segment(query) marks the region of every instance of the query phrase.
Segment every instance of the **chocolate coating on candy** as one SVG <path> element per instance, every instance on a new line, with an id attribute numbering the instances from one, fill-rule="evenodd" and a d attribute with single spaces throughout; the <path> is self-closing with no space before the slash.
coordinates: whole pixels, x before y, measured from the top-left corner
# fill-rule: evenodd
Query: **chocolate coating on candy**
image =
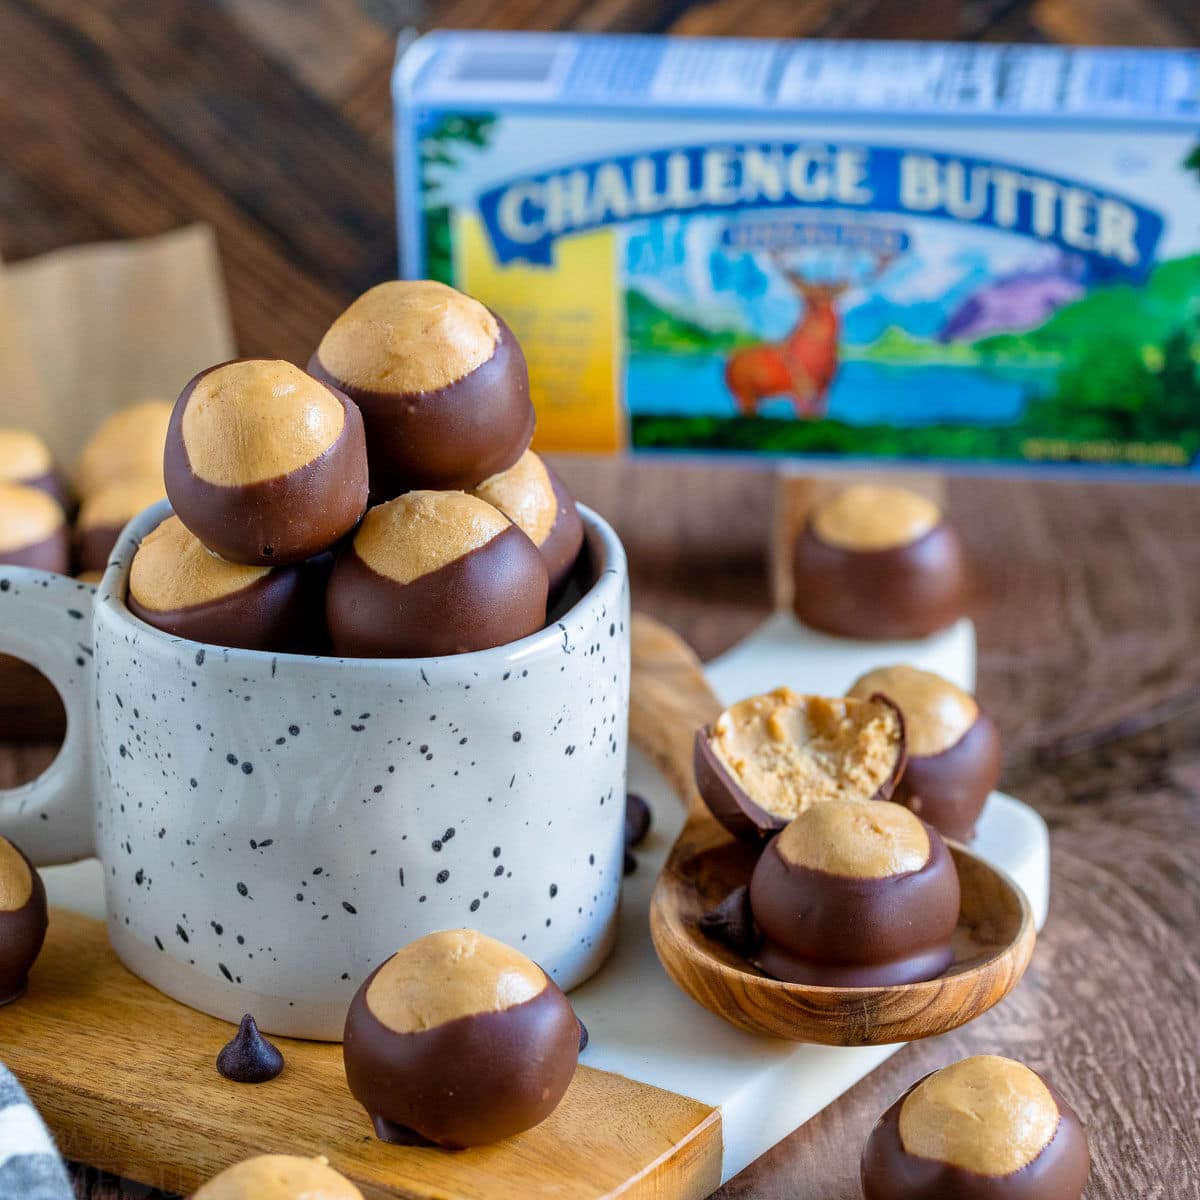
<path id="1" fill-rule="evenodd" d="M 82 503 L 75 527 L 76 568 L 78 572 L 103 571 L 122 530 L 131 519 L 146 508 L 164 498 L 165 492 L 160 477 L 130 479 L 108 484 L 95 491 Z"/>
<path id="2" fill-rule="evenodd" d="M 0 563 L 28 567 L 65 574 L 70 571 L 69 537 L 65 515 L 59 504 L 44 491 L 22 485 L 0 484 Z"/>
<path id="3" fill-rule="evenodd" d="M 752 875 L 749 892 L 752 914 L 764 938 L 754 960 L 767 974 L 788 982 L 847 987 L 896 985 L 934 978 L 952 961 L 950 942 L 958 921 L 960 894 L 957 870 L 940 836 L 903 807 L 878 802 L 835 800 L 809 808 L 786 827 L 764 850 Z"/>
<path id="4" fill-rule="evenodd" d="M 494 507 L 467 493 L 416 491 L 369 510 L 351 545 L 337 559 L 327 593 L 327 621 L 335 654 L 356 657 L 418 657 L 454 654 L 502 645 L 535 632 L 545 624 L 548 586 L 545 564 L 531 540 Z"/>
<path id="5" fill-rule="evenodd" d="M 9 1004 L 25 991 L 28 975 L 41 950 L 48 924 L 47 904 L 44 886 L 36 870 L 19 848 L 5 838 L 0 837 L 0 1005 Z"/>
<path id="6" fill-rule="evenodd" d="M 884 694 L 898 705 L 904 715 L 909 757 L 906 768 L 893 796 L 948 837 L 967 841 L 973 835 L 975 823 L 987 799 L 998 783 L 1001 766 L 1000 737 L 992 720 L 980 710 L 974 698 L 942 677 L 903 664 L 870 672 L 854 683 L 849 695 Z"/>
<path id="7" fill-rule="evenodd" d="M 69 496 L 55 468 L 51 452 L 43 439 L 28 429 L 0 428 L 0 482 L 31 487 L 45 492 L 59 503 L 65 510 L 69 505 Z"/>
<path id="8" fill-rule="evenodd" d="M 233 1082 L 256 1084 L 273 1080 L 283 1071 L 284 1059 L 279 1049 L 262 1036 L 252 1015 L 245 1014 L 233 1039 L 222 1048 L 216 1060 L 217 1071 L 225 1078 Z"/>
<path id="9" fill-rule="evenodd" d="M 574 501 L 557 475 L 537 454 L 530 450 L 525 452 L 511 468 L 484 481 L 473 493 L 497 508 L 526 533 L 538 548 L 546 563 L 549 576 L 551 598 L 559 594 L 577 562 L 584 538 L 583 525 Z"/>
<path id="10" fill-rule="evenodd" d="M 146 623 L 173 635 L 216 645 L 249 649 L 281 651 L 306 648 L 319 625 L 319 600 L 303 567 L 268 568 L 233 564 L 213 556 L 176 516 L 171 516 L 144 538 L 131 563 L 127 603 L 131 612 Z"/>
<path id="11" fill-rule="evenodd" d="M 360 408 L 366 425 L 373 500 L 388 499 L 413 488 L 470 489 L 514 464 L 529 445 L 535 422 L 524 355 L 508 326 L 479 302 L 443 284 L 429 280 L 384 282 L 361 296 L 331 325 L 309 363 L 309 371 L 344 391 Z"/>
<path id="12" fill-rule="evenodd" d="M 355 406 L 338 391 L 283 360 L 249 359 L 220 364 L 198 374 L 186 385 L 174 407 L 164 457 L 167 492 L 179 517 L 204 544 L 231 562 L 259 565 L 283 565 L 299 562 L 329 549 L 354 527 L 366 509 L 368 488 L 366 450 L 361 416 Z"/>
<path id="13" fill-rule="evenodd" d="M 1086 1136 L 1076 1115 L 1057 1090 L 1024 1065 L 998 1056 L 978 1056 L 957 1063 L 923 1078 L 886 1112 L 873 1130 L 864 1149 L 861 1174 L 865 1200 L 1079 1200 L 1088 1175 L 1089 1159 Z"/>
<path id="14" fill-rule="evenodd" d="M 408 1130 L 445 1147 L 456 1148 L 496 1141 L 536 1125 L 554 1109 L 571 1081 L 579 1053 L 580 1025 L 564 995 L 540 968 L 511 948 L 472 930 L 434 932 L 412 943 L 379 967 L 357 991 L 347 1017 L 343 1050 L 350 1091 L 372 1117 L 381 1136 Z"/>
<path id="15" fill-rule="evenodd" d="M 287 1155 L 263 1155 L 249 1159 L 224 1171 L 202 1186 L 191 1200 L 363 1200 L 361 1191 L 328 1165 L 328 1160 L 322 1157 L 312 1159 Z"/>
<path id="16" fill-rule="evenodd" d="M 162 478 L 166 437 L 173 406 L 166 401 L 149 400 L 122 409 L 108 417 L 94 432 L 84 448 L 76 469 L 76 489 L 80 497 L 85 499 L 106 484 L 132 478 Z"/>
<path id="17" fill-rule="evenodd" d="M 925 637 L 949 626 L 964 615 L 968 591 L 968 578 L 958 537 L 931 501 L 901 488 L 859 485 L 839 493 L 814 510 L 796 542 L 794 553 L 794 609 L 801 622 L 824 632 L 862 640 L 896 640 Z"/>
<path id="18" fill-rule="evenodd" d="M 905 765 L 905 729 L 898 709 L 889 701 L 799 696 L 786 687 L 738 702 L 697 733 L 693 754 L 697 787 L 713 815 L 736 836 L 753 839 L 769 836 L 813 805 L 836 799 L 872 800 L 889 798 Z"/>

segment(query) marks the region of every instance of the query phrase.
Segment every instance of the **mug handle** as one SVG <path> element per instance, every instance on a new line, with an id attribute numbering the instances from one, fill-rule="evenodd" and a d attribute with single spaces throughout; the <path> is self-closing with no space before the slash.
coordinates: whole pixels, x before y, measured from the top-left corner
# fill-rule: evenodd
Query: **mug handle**
<path id="1" fill-rule="evenodd" d="M 93 855 L 92 785 L 90 776 L 95 669 L 91 636 L 96 587 L 62 575 L 21 567 L 0 565 L 0 652 L 20 658 L 38 669 L 56 689 L 67 713 L 67 733 L 55 761 L 37 778 L 16 788 L 0 790 L 0 835 L 13 840 L 37 867 L 73 861 Z"/>

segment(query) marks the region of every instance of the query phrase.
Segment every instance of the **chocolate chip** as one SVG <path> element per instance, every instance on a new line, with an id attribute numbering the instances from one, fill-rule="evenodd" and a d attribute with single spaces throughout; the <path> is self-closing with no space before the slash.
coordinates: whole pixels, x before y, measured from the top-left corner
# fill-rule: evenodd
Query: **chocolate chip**
<path id="1" fill-rule="evenodd" d="M 627 848 L 639 846 L 647 835 L 651 826 L 651 811 L 645 799 L 639 794 L 631 792 L 626 795 L 625 828 L 625 844 Z"/>
<path id="2" fill-rule="evenodd" d="M 634 855 L 628 850 L 624 851 L 623 870 L 623 875 L 628 876 L 635 872 L 637 868 L 637 861 Z"/>
<path id="3" fill-rule="evenodd" d="M 742 956 L 746 957 L 755 952 L 759 944 L 760 936 L 752 916 L 747 885 L 736 888 L 719 904 L 700 918 L 699 927 L 704 935 Z"/>
<path id="4" fill-rule="evenodd" d="M 580 1054 L 587 1048 L 590 1039 L 588 1030 L 583 1021 L 577 1018 L 579 1025 L 579 1045 L 578 1050 Z"/>
<path id="5" fill-rule="evenodd" d="M 283 1053 L 261 1035 L 252 1014 L 245 1014 L 242 1019 L 237 1034 L 219 1053 L 216 1062 L 218 1072 L 227 1079 L 241 1083 L 261 1083 L 276 1078 L 284 1068 Z"/>

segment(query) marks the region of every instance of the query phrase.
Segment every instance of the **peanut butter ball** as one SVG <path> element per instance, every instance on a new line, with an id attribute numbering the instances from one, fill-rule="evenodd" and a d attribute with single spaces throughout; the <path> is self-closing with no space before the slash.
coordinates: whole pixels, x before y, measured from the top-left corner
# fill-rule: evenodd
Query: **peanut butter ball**
<path id="1" fill-rule="evenodd" d="M 19 848 L 7 839 L 0 836 L 0 1005 L 6 1005 L 25 992 L 29 972 L 41 951 L 48 924 L 47 904 L 44 886 L 37 871 Z"/>
<path id="2" fill-rule="evenodd" d="M 193 1200 L 363 1200 L 361 1191 L 328 1165 L 328 1160 L 323 1157 L 311 1158 L 279 1154 L 254 1157 L 225 1170 L 201 1187 L 193 1196 Z"/>
<path id="3" fill-rule="evenodd" d="M 69 507 L 69 497 L 55 466 L 49 447 L 41 437 L 29 430 L 0 427 L 0 483 L 27 486 L 46 492 L 65 509 Z"/>
<path id="4" fill-rule="evenodd" d="M 23 485 L 0 484 L 0 563 L 34 568 L 64 574 L 70 573 L 70 540 L 65 515 L 59 503 L 44 491 Z"/>
<path id="5" fill-rule="evenodd" d="M 512 466 L 530 444 L 535 422 L 524 354 L 508 326 L 484 305 L 442 283 L 426 280 L 385 282 L 365 293 L 334 321 L 308 364 L 310 372 L 343 391 L 360 407 L 366 427 L 373 502 L 390 499 L 409 489 L 470 489 Z"/>
<path id="6" fill-rule="evenodd" d="M 493 506 L 464 492 L 414 491 L 369 510 L 351 544 L 338 555 L 328 587 L 326 605 L 327 624 L 335 654 L 350 657 L 421 657 L 455 654 L 504 645 L 534 632 L 545 624 L 548 590 L 546 566 L 530 538 Z"/>
<path id="7" fill-rule="evenodd" d="M 525 532 L 538 548 L 547 566 L 552 599 L 560 593 L 576 563 L 583 543 L 583 525 L 574 501 L 557 474 L 532 450 L 525 452 L 511 468 L 486 480 L 475 489 L 474 494 L 497 508 Z"/>
<path id="8" fill-rule="evenodd" d="M 172 410 L 171 403 L 159 400 L 148 400 L 119 410 L 103 421 L 92 434 L 85 446 L 76 468 L 76 492 L 84 499 L 106 484 L 133 478 L 161 478 L 167 430 Z"/>
<path id="9" fill-rule="evenodd" d="M 870 1134 L 862 1157 L 861 1176 L 865 1200 L 1079 1200 L 1089 1172 L 1089 1153 L 1085 1134 L 1079 1119 L 1058 1091 L 1027 1066 L 1007 1058 L 985 1055 L 968 1058 L 924 1077 L 883 1115 Z"/>
<path id="10" fill-rule="evenodd" d="M 148 624 L 176 636 L 219 646 L 271 651 L 303 651 L 319 633 L 320 599 L 313 595 L 303 566 L 271 568 L 230 563 L 213 555 L 176 517 L 172 515 L 144 538 L 133 559 L 129 574 L 128 607 L 133 614 Z"/>
<path id="11" fill-rule="evenodd" d="M 794 553 L 794 610 L 801 621 L 816 630 L 857 640 L 882 641 L 922 638 L 946 628 L 964 615 L 968 596 L 968 578 L 958 537 L 934 502 L 900 487 L 857 484 L 816 505 L 796 542 Z"/>
<path id="12" fill-rule="evenodd" d="M 76 568 L 80 576 L 89 572 L 103 572 L 121 532 L 133 517 L 165 497 L 165 491 L 161 478 L 157 476 L 125 480 L 107 484 L 91 493 L 82 503 L 75 525 Z"/>
<path id="13" fill-rule="evenodd" d="M 902 806 L 876 801 L 833 800 L 807 808 L 765 848 L 755 867 L 749 889 L 750 910 L 764 938 L 754 961 L 769 975 L 788 982 L 845 987 L 889 986 L 932 979 L 952 963 L 951 938 L 959 920 L 960 890 L 956 867 L 939 834 Z"/>
<path id="14" fill-rule="evenodd" d="M 166 491 L 179 518 L 208 547 L 230 562 L 270 566 L 296 563 L 326 551 L 354 528 L 366 509 L 368 491 L 366 449 L 360 412 L 342 393 L 283 360 L 247 359 L 224 363 L 201 372 L 185 386 L 173 410 L 165 452 Z"/>
<path id="15" fill-rule="evenodd" d="M 908 755 L 907 765 L 892 797 L 938 829 L 945 836 L 960 840 L 973 838 L 976 820 L 999 779 L 1001 764 L 1000 738 L 994 722 L 982 711 L 974 697 L 936 674 L 903 664 L 871 671 L 856 681 L 848 694 L 863 698 L 877 694 L 885 695 L 899 707 L 904 717 Z"/>
<path id="16" fill-rule="evenodd" d="M 410 1141 L 413 1135 L 452 1149 L 498 1141 L 542 1122 L 560 1102 L 575 1072 L 581 1038 L 580 1025 L 565 996 L 537 965 L 512 948 L 475 931 L 462 929 L 432 933 L 408 945 L 379 967 L 357 991 L 347 1016 L 343 1048 L 349 1089 L 372 1118 L 377 1134 L 384 1140 Z"/>
<path id="17" fill-rule="evenodd" d="M 785 687 L 740 701 L 721 713 L 714 723 L 696 732 L 693 761 L 697 787 L 713 815 L 736 836 L 753 840 L 768 838 L 810 807 L 833 800 L 885 800 L 891 796 L 905 763 L 905 730 L 897 707 L 883 698 L 851 699 L 799 695 Z"/>

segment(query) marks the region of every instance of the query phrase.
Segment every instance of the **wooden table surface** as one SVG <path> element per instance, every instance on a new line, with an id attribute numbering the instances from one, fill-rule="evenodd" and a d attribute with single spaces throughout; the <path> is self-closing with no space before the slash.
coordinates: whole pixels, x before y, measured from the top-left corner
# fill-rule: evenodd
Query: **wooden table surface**
<path id="1" fill-rule="evenodd" d="M 976 564 L 981 696 L 1006 734 L 1005 787 L 1037 806 L 1052 826 L 1054 882 L 1050 920 L 1027 978 L 1009 1001 L 965 1030 L 907 1049 L 721 1190 L 722 1200 L 851 1200 L 859 1150 L 872 1120 L 921 1073 L 974 1051 L 1011 1053 L 1050 1075 L 1074 1102 L 1090 1128 L 1094 1163 L 1089 1200 L 1200 1197 L 1200 1078 L 1196 1016 L 1200 993 L 1200 494 L 1195 489 L 971 480 L 951 485 L 951 506 Z M 88 0 L 0 0 L 0 253 L 13 260 L 81 240 L 154 234 L 200 218 L 217 229 L 241 350 L 304 359 L 331 316 L 359 291 L 395 270 L 387 84 L 396 30 L 408 26 L 552 27 L 778 35 L 915 37 L 1197 45 L 1200 10 L 1194 0 L 854 0 L 662 0 L 305 0 Z M 563 471 L 579 496 L 612 517 L 631 549 L 637 605 L 675 625 L 707 657 L 734 643 L 765 616 L 770 479 L 760 472 L 574 460 Z M 80 1169 L 78 1195 L 108 1200 L 149 1194 Z M 38 751 L 0 754 L 0 783 L 48 758 Z"/>

